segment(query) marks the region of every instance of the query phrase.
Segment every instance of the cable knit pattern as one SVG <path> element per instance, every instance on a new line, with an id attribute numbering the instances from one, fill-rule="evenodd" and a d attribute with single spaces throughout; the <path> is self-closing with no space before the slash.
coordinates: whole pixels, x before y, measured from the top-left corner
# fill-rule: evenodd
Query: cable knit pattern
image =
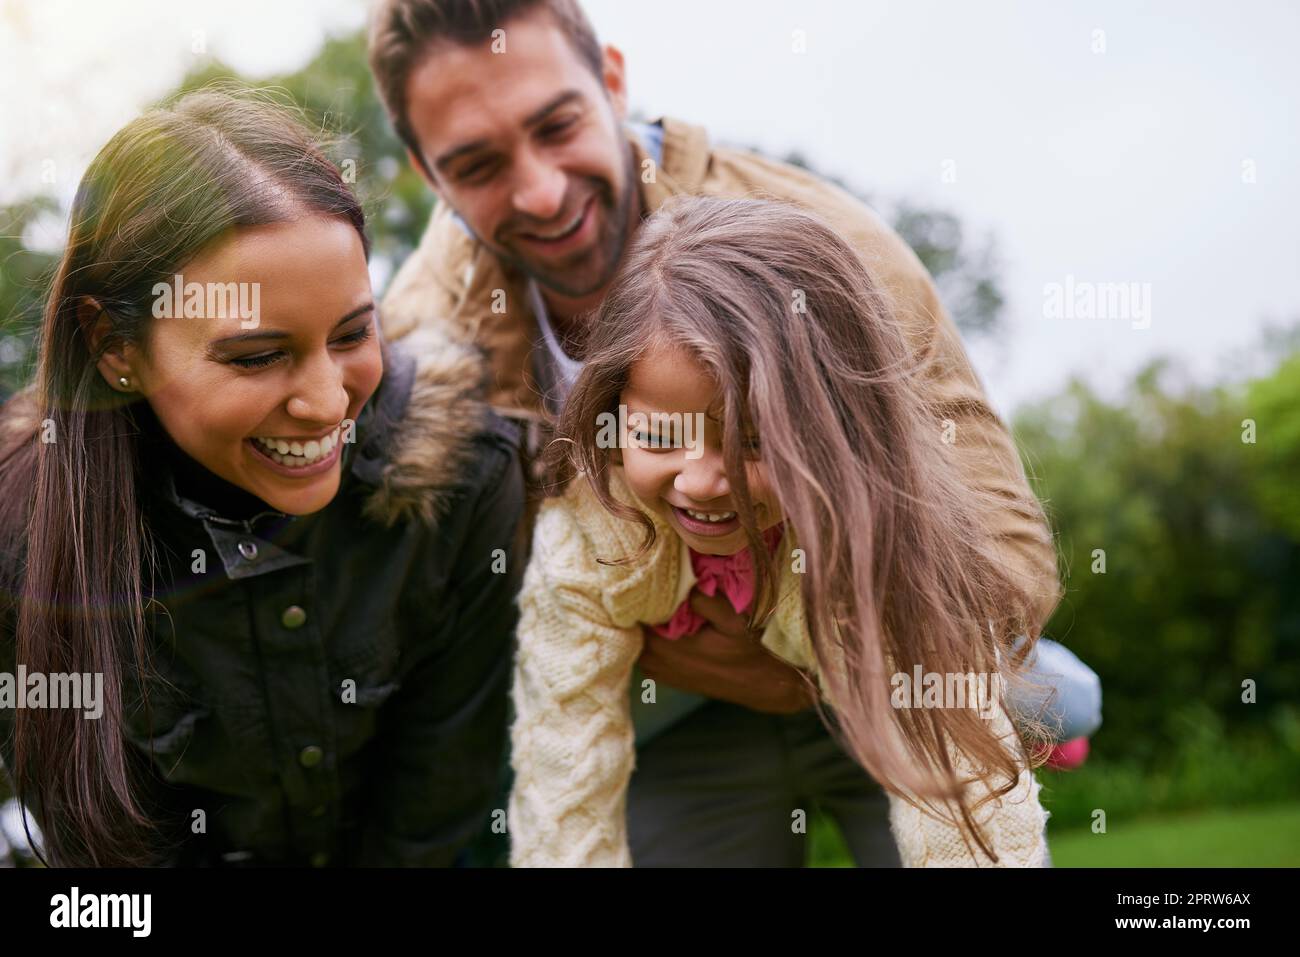
<path id="1" fill-rule="evenodd" d="M 904 867 L 1044 867 L 1046 855 L 1045 831 L 1047 815 L 1039 800 L 1040 785 L 1031 770 L 1022 769 L 1016 787 L 1005 795 L 977 809 L 973 815 L 998 859 L 995 864 L 972 843 L 973 855 L 955 826 L 890 794 L 890 824 Z M 971 764 L 964 755 L 954 754 L 953 760 L 959 779 L 973 779 L 967 790 L 968 803 L 972 805 L 990 793 L 989 787 L 976 777 Z M 1016 734 L 1005 711 L 999 706 L 992 720 L 1001 739 L 1014 747 Z"/>
<path id="2" fill-rule="evenodd" d="M 516 717 L 511 733 L 515 778 L 508 807 L 512 866 L 630 866 L 625 809 L 626 789 L 635 761 L 635 738 L 628 697 L 629 676 L 643 645 L 639 621 L 665 620 L 673 609 L 678 575 L 674 562 L 679 538 L 663 527 L 647 559 L 625 566 L 600 566 L 596 558 L 615 559 L 634 553 L 639 542 L 639 527 L 605 513 L 580 479 L 565 498 L 545 501 L 535 522 L 532 552 L 523 587 L 513 694 Z M 580 522 L 576 506 L 585 498 L 588 520 Z"/>
<path id="3" fill-rule="evenodd" d="M 597 559 L 617 559 L 634 553 L 641 542 L 641 527 L 606 513 L 581 477 L 561 497 L 544 501 L 535 525 L 532 554 L 523 585 L 513 695 L 516 718 L 511 730 L 514 783 L 509 802 L 512 866 L 632 866 L 626 830 L 626 789 L 635 764 L 635 738 L 629 704 L 629 677 L 642 648 L 641 624 L 667 623 L 694 582 L 688 548 L 664 520 L 647 510 L 657 529 L 656 541 L 645 556 L 622 566 L 599 565 Z M 890 824 L 905 866 L 1044 866 L 1046 817 L 1033 773 L 1025 768 L 1013 792 L 980 808 L 975 815 L 999 859 L 995 865 L 976 849 L 974 858 L 955 826 L 890 794 Z M 763 645 L 797 667 L 817 672 L 795 574 L 787 557 L 795 542 L 788 530 L 777 552 L 782 556 L 777 608 L 764 629 Z M 621 501 L 638 504 L 615 468 L 610 489 Z M 994 715 L 1001 736 L 1013 745 L 1015 732 L 1004 711 Z M 954 765 L 965 778 L 974 776 L 963 755 L 954 755 Z M 989 792 L 977 779 L 971 786 L 972 803 Z"/>

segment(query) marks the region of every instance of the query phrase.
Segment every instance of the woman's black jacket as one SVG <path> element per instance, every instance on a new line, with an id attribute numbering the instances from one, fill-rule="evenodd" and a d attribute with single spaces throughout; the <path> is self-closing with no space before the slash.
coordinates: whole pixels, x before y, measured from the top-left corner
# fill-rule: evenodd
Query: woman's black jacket
<path id="1" fill-rule="evenodd" d="M 507 699 L 520 576 L 517 541 L 524 497 L 516 427 L 493 415 L 481 400 L 482 365 L 476 354 L 447 342 L 413 340 L 388 349 L 383 382 L 358 419 L 354 442 L 345 447 L 342 487 L 326 509 L 299 518 L 268 511 L 231 518 L 188 496 L 174 445 L 142 441 L 141 508 L 160 560 L 148 612 L 152 658 L 143 685 L 125 668 L 126 736 L 147 769 L 139 793 L 160 829 L 161 862 L 179 865 L 446 865 L 491 819 L 506 739 Z M 0 600 L 0 670 L 15 673 L 15 606 L 11 589 Z M 0 707 L 0 749 L 12 764 L 14 709 Z M 16 415 L 17 399 L 3 413 Z"/>

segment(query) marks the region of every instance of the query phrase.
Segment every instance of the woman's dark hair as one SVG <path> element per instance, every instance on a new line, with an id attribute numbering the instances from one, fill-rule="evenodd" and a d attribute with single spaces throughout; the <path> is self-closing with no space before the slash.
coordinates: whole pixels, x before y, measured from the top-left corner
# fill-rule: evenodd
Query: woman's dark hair
<path id="1" fill-rule="evenodd" d="M 154 561 L 136 493 L 140 417 L 130 398 L 109 388 L 96 363 L 114 345 L 130 343 L 147 355 L 155 283 L 166 283 L 189 261 L 236 230 L 320 215 L 341 217 L 356 228 L 369 255 L 362 208 L 314 136 L 294 112 L 263 93 L 208 88 L 148 112 L 121 129 L 96 156 L 81 181 L 72 208 L 68 238 L 42 318 L 36 381 L 11 402 L 22 403 L 36 430 L 5 436 L 0 451 L 0 533 L 24 553 L 20 572 L 9 572 L 17 597 L 16 659 L 34 673 L 103 673 L 103 717 L 90 722 L 72 708 L 16 710 L 13 779 L 20 799 L 38 813 L 50 864 L 82 866 L 124 866 L 154 863 L 151 823 L 133 788 L 130 749 L 123 735 L 123 687 L 132 674 L 143 682 L 147 661 L 145 593 Z M 111 325 L 94 350 L 83 323 L 87 302 Z"/>

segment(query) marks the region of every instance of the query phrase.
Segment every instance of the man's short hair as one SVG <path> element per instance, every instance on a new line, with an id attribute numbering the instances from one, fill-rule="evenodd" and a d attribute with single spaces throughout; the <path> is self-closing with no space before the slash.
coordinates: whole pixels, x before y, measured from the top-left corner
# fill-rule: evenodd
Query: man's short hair
<path id="1" fill-rule="evenodd" d="M 493 32 L 517 16 L 537 10 L 547 10 L 584 63 L 600 78 L 603 71 L 603 56 L 593 28 L 577 0 L 380 0 L 374 8 L 369 37 L 368 59 L 379 93 L 399 136 L 423 165 L 424 159 L 410 122 L 406 90 L 411 73 L 421 64 L 433 46 L 441 41 L 468 47 L 491 42 Z"/>

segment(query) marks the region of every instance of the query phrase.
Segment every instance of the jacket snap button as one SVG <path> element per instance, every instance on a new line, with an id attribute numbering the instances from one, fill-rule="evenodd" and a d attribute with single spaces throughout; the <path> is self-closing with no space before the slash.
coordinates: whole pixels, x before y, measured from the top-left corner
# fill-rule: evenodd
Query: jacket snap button
<path id="1" fill-rule="evenodd" d="M 241 555 L 247 560 L 252 561 L 256 559 L 258 554 L 257 544 L 251 541 L 245 540 L 239 542 L 237 547 Z"/>
<path id="2" fill-rule="evenodd" d="M 307 616 L 305 611 L 301 606 L 293 605 L 285 609 L 282 614 L 281 621 L 283 626 L 288 629 L 295 629 L 300 627 L 306 622 Z"/>
<path id="3" fill-rule="evenodd" d="M 318 746 L 312 745 L 302 749 L 299 758 L 301 765 L 308 768 L 314 767 L 320 763 L 323 758 L 323 750 Z"/>
<path id="4" fill-rule="evenodd" d="M 322 868 L 328 864 L 329 858 L 329 854 L 325 852 L 315 852 L 311 858 L 311 863 L 313 867 Z"/>

